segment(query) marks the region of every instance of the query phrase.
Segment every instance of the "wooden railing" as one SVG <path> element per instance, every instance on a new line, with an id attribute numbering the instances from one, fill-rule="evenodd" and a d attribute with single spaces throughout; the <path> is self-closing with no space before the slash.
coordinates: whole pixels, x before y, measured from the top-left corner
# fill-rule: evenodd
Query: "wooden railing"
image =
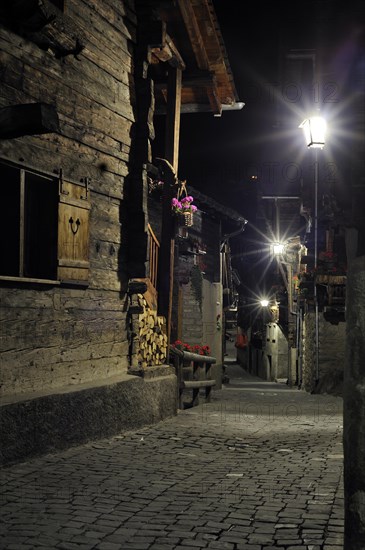
<path id="1" fill-rule="evenodd" d="M 216 363 L 216 358 L 211 356 L 204 356 L 189 352 L 178 350 L 170 345 L 170 362 L 174 365 L 177 378 L 177 391 L 178 409 L 184 409 L 183 394 L 185 389 L 192 389 L 192 398 L 190 406 L 195 406 L 199 404 L 199 395 L 201 389 L 205 389 L 205 403 L 210 402 L 212 389 L 216 384 L 216 380 L 212 379 L 211 374 L 211 370 L 212 364 Z"/>
<path id="2" fill-rule="evenodd" d="M 151 227 L 149 223 L 148 225 L 149 247 L 149 277 L 154 288 L 156 289 L 157 287 L 158 263 L 159 251 L 160 244 Z"/>

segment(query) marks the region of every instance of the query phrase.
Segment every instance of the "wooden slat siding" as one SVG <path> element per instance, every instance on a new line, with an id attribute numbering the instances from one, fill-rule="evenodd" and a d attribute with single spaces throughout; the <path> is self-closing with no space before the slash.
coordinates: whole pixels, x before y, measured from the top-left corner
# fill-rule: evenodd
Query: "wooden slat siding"
<path id="1" fill-rule="evenodd" d="M 0 288 L 2 328 L 0 383 L 1 388 L 0 395 L 10 395 L 30 391 L 53 389 L 64 385 L 101 379 L 127 370 L 127 360 L 128 344 L 125 326 L 125 315 L 121 309 L 120 301 L 115 299 L 115 293 L 99 290 L 58 289 L 44 293 L 31 288 L 22 291 L 21 296 L 16 288 Z"/>
<path id="2" fill-rule="evenodd" d="M 103 135 L 103 127 L 107 122 L 110 127 L 106 138 L 129 146 L 131 141 L 130 134 L 130 129 L 133 121 L 126 111 L 119 113 L 115 113 L 108 108 L 102 105 L 95 106 L 94 102 L 88 98 L 83 98 L 82 103 L 75 105 L 69 95 L 62 100 L 62 107 L 58 107 L 59 116 L 74 124 L 88 124 L 88 128 L 96 132 L 101 132 Z M 51 88 L 43 91 L 39 89 L 36 82 L 27 82 L 26 89 L 15 89 L 14 79 L 17 78 L 16 73 L 16 67 L 11 67 L 6 73 L 2 80 L 1 106 L 28 102 L 32 101 L 36 102 L 43 101 L 50 103 L 54 100 L 54 94 Z M 36 70 L 35 74 L 42 79 L 42 73 Z"/>
<path id="3" fill-rule="evenodd" d="M 135 25 L 126 25 L 121 17 L 116 13 L 118 2 L 115 2 L 108 14 L 105 2 L 100 3 L 100 0 L 80 0 L 78 1 L 69 2 L 67 13 L 74 22 L 81 28 L 84 23 L 88 39 L 91 36 L 95 36 L 103 40 L 100 44 L 100 49 L 104 52 L 105 47 L 112 52 L 117 48 L 122 50 L 124 59 L 131 58 L 127 40 L 136 41 L 136 30 Z M 79 5 L 83 5 L 81 10 Z"/>
<path id="4" fill-rule="evenodd" d="M 94 161 L 92 161 L 92 156 L 86 157 L 80 154 L 77 162 L 74 162 L 67 151 L 60 152 L 60 148 L 50 140 L 35 138 L 25 137 L 21 139 L 6 140 L 0 141 L 0 156 L 6 157 L 10 160 L 18 161 L 19 159 L 23 159 L 23 161 L 36 167 L 42 166 L 46 172 L 52 172 L 62 166 L 70 179 L 78 180 L 86 174 L 90 175 L 91 181 L 89 189 L 114 198 L 123 198 L 122 175 L 117 175 L 118 177 L 113 173 L 101 172 L 97 165 L 89 163 L 94 162 L 103 162 L 99 155 L 94 154 Z"/>
<path id="5" fill-rule="evenodd" d="M 158 260 L 159 250 L 160 244 L 151 227 L 148 223 L 149 245 L 149 259 L 150 263 L 149 276 L 151 282 L 155 289 L 157 288 L 158 266 Z"/>
<path id="6" fill-rule="evenodd" d="M 1 318 L 7 321 L 2 324 L 0 348 L 0 383 L 2 396 L 41 390 L 55 390 L 65 385 L 104 380 L 109 376 L 128 372 L 128 341 L 126 329 L 126 315 L 121 297 L 121 275 L 120 250 L 121 236 L 124 230 L 120 220 L 120 208 L 123 191 L 124 178 L 128 173 L 131 128 L 134 123 L 133 105 L 134 91 L 130 88 L 132 67 L 132 45 L 136 21 L 131 4 L 124 6 L 124 1 L 68 0 L 65 14 L 85 38 L 85 47 L 77 60 L 72 55 L 62 60 L 56 59 L 51 52 L 43 50 L 30 41 L 0 27 L 0 65 L 7 68 L 0 75 L 0 106 L 41 101 L 56 105 L 60 120 L 60 134 L 46 134 L 42 136 L 28 136 L 0 142 L 0 156 L 52 173 L 62 167 L 64 176 L 77 182 L 86 176 L 90 178 L 90 262 L 89 287 L 85 289 L 47 286 L 46 293 L 40 286 L 26 285 L 13 289 L 10 282 L 0 288 Z M 132 16 L 130 21 L 122 20 L 124 11 Z"/>
<path id="7" fill-rule="evenodd" d="M 18 52 L 13 50 L 13 54 L 9 50 L 10 45 L 3 42 L 0 58 L 1 63 L 9 67 L 9 74 L 4 74 L 5 81 L 27 92 L 27 86 L 37 82 L 37 76 L 44 87 L 54 91 L 57 86 L 57 95 L 62 94 L 67 97 L 75 93 L 94 103 L 108 108 L 113 112 L 126 117 L 130 120 L 134 120 L 133 110 L 130 105 L 130 91 L 128 86 L 105 72 L 97 71 L 94 64 L 85 60 L 80 61 L 74 60 L 72 65 L 65 65 L 62 75 L 63 79 L 59 80 L 60 75 L 55 72 L 54 62 L 46 58 L 35 61 L 27 62 L 25 52 L 21 52 L 18 58 Z M 95 82 L 95 72 L 103 72 L 99 79 Z M 16 71 L 20 72 L 22 78 L 16 77 Z"/>

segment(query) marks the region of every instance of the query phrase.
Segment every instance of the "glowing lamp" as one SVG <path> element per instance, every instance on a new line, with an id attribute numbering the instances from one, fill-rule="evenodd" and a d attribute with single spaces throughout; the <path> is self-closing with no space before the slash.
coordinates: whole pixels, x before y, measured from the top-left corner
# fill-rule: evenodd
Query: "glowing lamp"
<path id="1" fill-rule="evenodd" d="M 273 245 L 273 251 L 275 255 L 279 255 L 283 253 L 284 251 L 285 245 L 281 243 L 276 243 L 274 244 Z"/>
<path id="2" fill-rule="evenodd" d="M 318 116 L 314 116 L 306 119 L 300 124 L 299 128 L 302 128 L 303 130 L 306 143 L 309 148 L 318 148 L 322 149 L 325 144 L 326 131 L 327 127 L 326 122 L 322 117 Z"/>

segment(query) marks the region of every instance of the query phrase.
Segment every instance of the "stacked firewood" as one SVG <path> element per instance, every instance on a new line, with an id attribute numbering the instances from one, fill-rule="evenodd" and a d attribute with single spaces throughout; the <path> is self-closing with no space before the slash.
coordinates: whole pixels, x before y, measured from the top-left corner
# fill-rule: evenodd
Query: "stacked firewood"
<path id="1" fill-rule="evenodd" d="M 156 365 L 165 364 L 167 353 L 167 338 L 165 326 L 165 317 L 157 315 L 157 311 L 150 308 L 143 294 L 137 294 L 138 304 L 142 309 L 142 312 L 138 314 L 138 333 L 139 345 L 137 355 L 138 362 L 143 368 Z"/>

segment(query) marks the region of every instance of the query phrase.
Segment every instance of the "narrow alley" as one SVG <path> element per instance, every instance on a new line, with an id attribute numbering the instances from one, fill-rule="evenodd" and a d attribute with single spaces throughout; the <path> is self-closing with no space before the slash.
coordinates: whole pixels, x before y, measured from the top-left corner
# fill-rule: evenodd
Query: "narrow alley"
<path id="1" fill-rule="evenodd" d="M 265 382 L 248 374 L 233 361 L 227 360 L 226 374 L 229 380 L 222 389 L 214 392 L 212 402 L 180 411 L 176 416 L 149 427 L 7 467 L 1 472 L 1 517 L 0 548 L 21 550 L 37 548 L 119 550 L 190 550 L 194 549 L 259 550 L 281 549 L 302 550 L 339 550 L 343 549 L 342 424 L 342 398 L 325 395 L 313 395 L 276 383 Z"/>

